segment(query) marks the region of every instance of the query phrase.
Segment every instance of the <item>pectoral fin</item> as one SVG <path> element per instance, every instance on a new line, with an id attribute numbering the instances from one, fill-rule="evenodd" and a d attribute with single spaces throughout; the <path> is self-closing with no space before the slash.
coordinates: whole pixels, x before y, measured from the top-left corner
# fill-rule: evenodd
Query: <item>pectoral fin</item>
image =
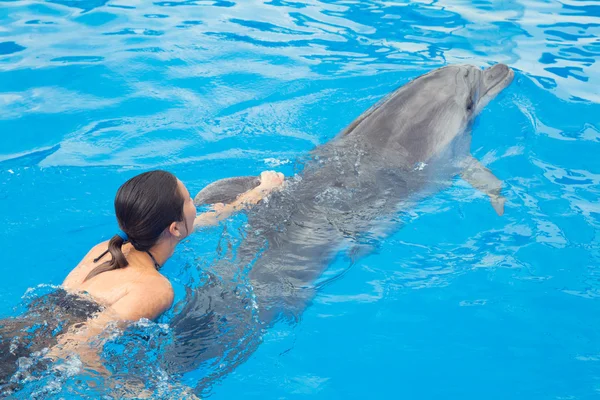
<path id="1" fill-rule="evenodd" d="M 501 195 L 502 183 L 489 169 L 484 166 L 476 159 L 470 156 L 466 161 L 464 170 L 461 174 L 462 178 L 475 188 L 481 191 L 490 197 L 492 206 L 498 215 L 502 216 L 504 212 L 504 206 L 506 199 Z"/>
<path id="2" fill-rule="evenodd" d="M 232 202 L 241 194 L 256 187 L 260 184 L 260 178 L 253 176 L 248 176 L 246 177 L 238 177 L 222 179 L 214 182 L 208 185 L 204 188 L 195 196 L 194 200 L 195 206 L 208 205 L 219 203 L 227 204 Z"/>

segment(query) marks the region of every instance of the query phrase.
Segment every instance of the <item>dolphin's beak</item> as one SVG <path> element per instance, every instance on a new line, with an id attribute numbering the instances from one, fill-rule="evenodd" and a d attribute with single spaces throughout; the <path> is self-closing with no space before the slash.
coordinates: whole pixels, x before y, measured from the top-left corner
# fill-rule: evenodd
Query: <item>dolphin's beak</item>
<path id="1" fill-rule="evenodd" d="M 506 64 L 497 64 L 483 71 L 483 91 L 484 95 L 481 97 L 490 95 L 493 97 L 509 85 L 512 81 L 514 77 L 514 73 Z"/>
<path id="2" fill-rule="evenodd" d="M 489 102 L 491 100 L 511 83 L 514 77 L 514 73 L 506 64 L 497 64 L 483 71 L 481 80 L 480 97 L 477 106 L 477 113 L 483 109 Z"/>

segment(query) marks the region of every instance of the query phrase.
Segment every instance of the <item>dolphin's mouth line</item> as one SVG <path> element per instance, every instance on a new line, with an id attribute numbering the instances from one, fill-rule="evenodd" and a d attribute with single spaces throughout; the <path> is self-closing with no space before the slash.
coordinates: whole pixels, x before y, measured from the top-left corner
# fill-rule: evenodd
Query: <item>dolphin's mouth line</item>
<path id="1" fill-rule="evenodd" d="M 489 93 L 494 91 L 499 87 L 504 84 L 506 85 L 496 92 L 497 93 L 504 89 L 504 88 L 508 86 L 507 82 L 510 81 L 511 75 L 515 75 L 514 74 L 511 69 L 508 69 L 506 74 L 501 78 L 493 85 L 488 88 L 487 89 L 484 94 L 479 97 L 481 98 L 485 98 Z"/>

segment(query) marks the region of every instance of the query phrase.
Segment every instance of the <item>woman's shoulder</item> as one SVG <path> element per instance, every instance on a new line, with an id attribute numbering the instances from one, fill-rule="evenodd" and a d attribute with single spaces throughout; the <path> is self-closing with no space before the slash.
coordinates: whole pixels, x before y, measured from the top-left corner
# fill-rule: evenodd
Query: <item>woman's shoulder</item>
<path id="1" fill-rule="evenodd" d="M 92 247 L 75 268 L 72 269 L 63 282 L 63 287 L 69 289 L 73 289 L 83 282 L 84 279 L 94 266 L 92 261 L 108 249 L 108 241 L 104 241 Z"/>
<path id="2" fill-rule="evenodd" d="M 154 319 L 171 307 L 174 299 L 174 292 L 171 284 L 168 279 L 159 274 L 146 276 L 128 287 L 128 293 L 121 299 L 110 307 L 123 318 L 129 320 L 136 320 L 142 318 Z"/>
<path id="3" fill-rule="evenodd" d="M 90 258 L 96 255 L 96 253 L 100 254 L 106 250 L 108 249 L 109 240 L 98 243 L 89 250 L 89 251 L 84 258 L 84 259 L 90 257 Z"/>
<path id="4" fill-rule="evenodd" d="M 174 292 L 172 286 L 170 282 L 166 277 L 159 273 L 154 274 L 149 274 L 142 279 L 135 283 L 136 288 L 134 289 L 148 293 L 149 296 L 155 295 L 164 296 L 173 296 Z"/>

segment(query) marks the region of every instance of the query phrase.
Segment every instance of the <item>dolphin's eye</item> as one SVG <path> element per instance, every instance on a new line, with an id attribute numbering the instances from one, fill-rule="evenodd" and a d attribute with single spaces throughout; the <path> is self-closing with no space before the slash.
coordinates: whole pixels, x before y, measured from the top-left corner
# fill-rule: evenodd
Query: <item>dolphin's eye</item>
<path id="1" fill-rule="evenodd" d="M 469 98 L 467 102 L 467 106 L 466 107 L 467 111 L 472 111 L 474 104 L 473 100 L 471 99 L 473 98 Z"/>

